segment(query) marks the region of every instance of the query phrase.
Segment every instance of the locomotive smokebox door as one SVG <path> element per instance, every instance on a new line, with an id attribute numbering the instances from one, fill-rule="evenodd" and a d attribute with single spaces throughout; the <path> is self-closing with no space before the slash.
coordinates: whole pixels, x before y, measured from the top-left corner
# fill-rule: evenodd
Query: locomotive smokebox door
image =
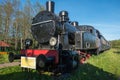
<path id="1" fill-rule="evenodd" d="M 55 22 L 52 20 L 47 20 L 49 21 L 44 21 L 40 23 L 36 24 L 32 24 L 31 30 L 32 30 L 33 37 L 40 43 L 44 43 L 49 42 L 49 41 L 52 36 L 54 36 L 56 28 L 55 26 Z"/>
<path id="2" fill-rule="evenodd" d="M 75 36 L 75 48 L 78 49 L 82 49 L 82 32 L 80 31 L 76 31 Z"/>

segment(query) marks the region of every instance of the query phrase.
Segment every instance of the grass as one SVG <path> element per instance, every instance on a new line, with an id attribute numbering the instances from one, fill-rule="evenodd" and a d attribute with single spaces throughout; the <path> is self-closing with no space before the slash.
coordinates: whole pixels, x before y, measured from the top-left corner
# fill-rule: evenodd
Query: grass
<path id="1" fill-rule="evenodd" d="M 103 53 L 97 56 L 93 56 L 88 60 L 87 61 L 85 64 L 81 65 L 80 66 L 75 72 L 73 72 L 69 78 L 63 80 L 118 80 L 119 77 L 120 79 L 120 50 L 116 49 L 112 49 L 107 51 L 106 51 Z M 22 72 L 20 67 L 18 66 L 16 66 L 12 67 L 4 68 L 0 69 L 0 79 L 5 80 L 27 80 L 28 76 L 25 74 L 29 74 L 33 77 L 29 76 L 30 78 L 30 80 L 52 80 L 52 78 L 50 76 L 46 75 L 39 75 L 34 69 L 31 74 L 30 73 Z"/>
<path id="2" fill-rule="evenodd" d="M 5 80 L 52 80 L 52 78 L 50 76 L 46 75 L 40 75 L 34 70 L 33 69 L 32 73 L 24 72 L 22 72 L 20 67 L 19 66 L 16 66 L 12 67 L 4 68 L 0 69 L 0 79 Z"/>
<path id="3" fill-rule="evenodd" d="M 8 59 L 8 54 L 0 54 L 0 65 L 2 63 L 9 62 Z"/>
<path id="4" fill-rule="evenodd" d="M 100 55 L 96 57 L 97 56 L 93 56 L 89 61 L 88 59 L 88 63 L 99 68 L 104 70 L 105 71 L 113 74 L 117 77 L 120 77 L 120 51 L 117 49 L 112 49 L 108 51 L 107 51 L 102 54 L 100 54 Z"/>

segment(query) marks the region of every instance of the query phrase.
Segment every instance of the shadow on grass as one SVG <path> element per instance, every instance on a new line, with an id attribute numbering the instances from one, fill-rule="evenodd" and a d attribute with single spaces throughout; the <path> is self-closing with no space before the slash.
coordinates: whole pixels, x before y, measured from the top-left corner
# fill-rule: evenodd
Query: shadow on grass
<path id="1" fill-rule="evenodd" d="M 112 74 L 102 70 L 103 69 L 100 69 L 90 64 L 82 64 L 84 65 L 80 65 L 80 66 L 76 71 L 71 74 L 71 76 L 66 79 L 63 80 L 117 80 L 117 77 L 116 79 L 115 75 Z M 29 73 L 25 72 L 27 73 L 23 72 L 14 72 L 12 73 L 6 74 L 4 75 L 0 75 L 0 80 L 53 80 L 52 77 L 51 77 L 47 75 L 40 75 L 36 72 Z"/>
<path id="2" fill-rule="evenodd" d="M 115 77 L 116 76 L 111 73 L 104 71 L 102 70 L 104 69 L 101 69 L 92 65 L 87 63 L 87 64 L 80 65 L 80 68 L 77 70 L 76 71 L 74 74 L 72 74 L 71 78 L 73 78 L 68 80 L 117 80 L 117 78 Z"/>
<path id="3" fill-rule="evenodd" d="M 52 80 L 52 77 L 47 75 L 40 75 L 39 73 L 35 72 L 29 72 L 31 73 L 25 72 L 12 72 L 14 73 L 10 73 L 5 75 L 0 75 L 0 80 Z"/>
<path id="4" fill-rule="evenodd" d="M 120 48 L 113 48 L 116 50 L 112 52 L 114 53 L 119 54 L 120 54 Z"/>
<path id="5" fill-rule="evenodd" d="M 120 54 L 120 51 L 114 51 L 114 53 Z"/>

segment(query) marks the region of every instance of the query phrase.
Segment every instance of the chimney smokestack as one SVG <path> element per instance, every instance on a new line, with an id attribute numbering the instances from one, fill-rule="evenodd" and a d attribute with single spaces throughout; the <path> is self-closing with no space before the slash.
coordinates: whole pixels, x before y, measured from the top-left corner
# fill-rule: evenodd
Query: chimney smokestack
<path id="1" fill-rule="evenodd" d="M 46 10 L 50 12 L 54 13 L 54 7 L 55 3 L 52 1 L 47 1 L 46 4 Z"/>
<path id="2" fill-rule="evenodd" d="M 75 21 L 71 23 L 73 26 L 78 26 L 78 22 L 76 21 Z"/>

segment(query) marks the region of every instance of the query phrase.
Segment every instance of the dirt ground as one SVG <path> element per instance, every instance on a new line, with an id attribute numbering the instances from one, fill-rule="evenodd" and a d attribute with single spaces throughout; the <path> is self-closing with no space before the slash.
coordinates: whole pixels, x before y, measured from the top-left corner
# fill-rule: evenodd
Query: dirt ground
<path id="1" fill-rule="evenodd" d="M 20 62 L 14 62 L 10 63 L 6 63 L 0 64 L 0 68 L 4 68 L 7 67 L 20 65 Z"/>

